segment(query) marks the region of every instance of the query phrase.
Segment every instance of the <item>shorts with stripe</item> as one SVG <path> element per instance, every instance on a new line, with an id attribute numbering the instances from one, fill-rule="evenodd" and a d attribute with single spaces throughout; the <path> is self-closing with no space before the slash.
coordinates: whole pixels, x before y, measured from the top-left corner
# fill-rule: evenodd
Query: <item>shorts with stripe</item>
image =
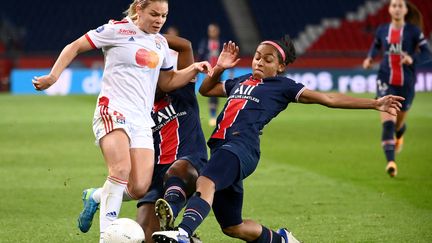
<path id="1" fill-rule="evenodd" d="M 114 110 L 107 106 L 99 105 L 96 109 L 94 114 L 93 123 L 93 130 L 96 140 L 95 142 L 98 146 L 100 139 L 114 130 L 119 129 L 123 129 L 129 138 L 130 142 L 130 148 L 145 148 L 149 149 L 154 150 L 152 131 L 150 126 L 146 126 L 146 124 L 136 124 L 127 119 L 121 112 Z"/>

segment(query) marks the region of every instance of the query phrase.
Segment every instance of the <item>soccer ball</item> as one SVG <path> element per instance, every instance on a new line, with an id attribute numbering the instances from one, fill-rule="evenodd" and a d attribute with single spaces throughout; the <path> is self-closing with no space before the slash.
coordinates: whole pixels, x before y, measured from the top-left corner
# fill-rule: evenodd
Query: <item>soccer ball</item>
<path id="1" fill-rule="evenodd" d="M 127 218 L 119 218 L 114 221 L 111 225 L 106 228 L 103 237 L 103 242 L 106 243 L 143 243 L 145 240 L 145 236 L 143 231 L 140 225 L 135 221 L 131 219 Z"/>

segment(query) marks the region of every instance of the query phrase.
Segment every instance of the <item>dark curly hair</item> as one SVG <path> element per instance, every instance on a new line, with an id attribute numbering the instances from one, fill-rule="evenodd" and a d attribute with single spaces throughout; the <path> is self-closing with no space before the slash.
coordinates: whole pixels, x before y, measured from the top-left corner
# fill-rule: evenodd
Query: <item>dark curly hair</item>
<path id="1" fill-rule="evenodd" d="M 278 40 L 263 41 L 261 44 L 269 44 L 276 48 L 277 50 L 279 61 L 281 63 L 285 63 L 283 64 L 287 65 L 294 62 L 296 58 L 296 52 L 294 44 L 291 39 L 289 35 L 285 35 L 285 36 Z"/>
<path id="2" fill-rule="evenodd" d="M 281 46 L 285 53 L 286 58 L 285 59 L 284 64 L 287 65 L 294 62 L 295 61 L 297 57 L 296 54 L 296 50 L 294 44 L 291 39 L 289 35 L 286 35 L 279 40 L 275 40 L 275 42 L 279 44 Z"/>

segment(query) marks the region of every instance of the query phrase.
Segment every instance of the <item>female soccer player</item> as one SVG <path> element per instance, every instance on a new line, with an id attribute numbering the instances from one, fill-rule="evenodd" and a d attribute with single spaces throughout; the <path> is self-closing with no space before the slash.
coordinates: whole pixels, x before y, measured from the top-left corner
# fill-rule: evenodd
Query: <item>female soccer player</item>
<path id="1" fill-rule="evenodd" d="M 216 128 L 208 142 L 211 151 L 211 155 L 209 160 L 202 170 L 197 182 L 197 191 L 189 200 L 184 213 L 183 219 L 177 231 L 163 231 L 154 233 L 153 238 L 157 242 L 190 242 L 190 236 L 204 220 L 212 207 L 216 218 L 224 233 L 229 236 L 251 242 L 298 242 L 287 229 L 281 228 L 275 232 L 251 220 L 242 220 L 243 189 L 242 181 L 252 173 L 257 166 L 260 154 L 259 135 L 263 128 L 292 102 L 311 104 L 315 103 L 334 108 L 361 109 L 373 109 L 389 112 L 395 115 L 399 109 L 401 97 L 391 95 L 383 97 L 377 100 L 372 99 L 356 98 L 340 94 L 321 93 L 306 89 L 303 85 L 285 77 L 277 75 L 284 71 L 287 65 L 295 60 L 296 56 L 294 45 L 286 35 L 282 40 L 272 41 L 264 41 L 258 46 L 253 59 L 252 68 L 253 73 L 236 78 L 227 80 L 221 83 L 217 81 L 225 69 L 234 67 L 239 61 L 238 57 L 239 49 L 233 42 L 225 43 L 214 70 L 213 77 L 207 76 L 200 88 L 200 94 L 207 96 L 228 96 L 227 101 L 223 110 L 218 117 Z"/>
<path id="2" fill-rule="evenodd" d="M 108 177 L 101 190 L 100 221 L 100 228 L 101 234 L 108 225 L 118 217 L 124 192 L 128 188 L 128 198 L 139 199 L 144 195 L 150 185 L 154 164 L 154 154 L 152 132 L 151 127 L 155 126 L 150 114 L 153 106 L 155 92 L 157 83 L 163 91 L 170 91 L 185 85 L 200 72 L 206 72 L 212 69 L 208 62 L 195 63 L 180 71 L 173 71 L 172 62 L 168 54 L 169 49 L 165 38 L 159 32 L 166 20 L 168 12 L 168 0 L 134 0 L 126 12 L 126 18 L 121 21 L 112 21 L 84 35 L 64 48 L 49 74 L 41 77 L 35 77 L 33 84 L 36 90 L 43 90 L 49 88 L 59 77 L 62 72 L 78 54 L 96 48 L 102 48 L 105 58 L 105 64 L 102 87 L 98 99 L 93 121 L 93 129 L 97 142 L 100 146 L 108 169 Z M 93 214 L 84 211 L 78 225 L 82 232 L 87 232 L 91 225 Z M 83 196 L 84 203 L 88 203 L 90 195 L 86 189 Z"/>
<path id="3" fill-rule="evenodd" d="M 203 132 L 201 127 L 198 104 L 195 92 L 195 82 L 192 81 L 184 87 L 168 93 L 157 91 L 152 117 L 155 124 L 153 131 L 155 154 L 155 165 L 152 183 L 147 194 L 138 201 L 137 221 L 144 230 L 147 243 L 153 242 L 151 237 L 154 232 L 160 230 L 169 230 L 174 228 L 174 220 L 186 203 L 186 199 L 191 196 L 195 189 L 198 172 L 207 160 L 207 149 Z M 193 63 L 194 59 L 191 43 L 185 39 L 167 35 L 166 37 L 170 48 L 178 52 L 178 69 L 185 68 Z"/>
<path id="4" fill-rule="evenodd" d="M 430 59 L 431 54 L 428 48 L 427 41 L 421 31 L 422 27 L 422 15 L 414 5 L 404 0 L 391 0 L 389 7 L 389 13 L 391 17 L 391 23 L 383 24 L 377 29 L 374 41 L 367 57 L 362 64 L 365 69 L 370 68 L 374 57 L 378 54 L 381 48 L 385 49 L 378 73 L 377 82 L 377 97 L 382 97 L 389 94 L 399 95 L 405 98 L 402 104 L 401 110 L 397 112 L 397 116 L 392 116 L 385 112 L 381 112 L 382 132 L 382 145 L 387 162 L 386 169 L 387 173 L 392 177 L 397 176 L 397 166 L 395 162 L 395 152 L 400 152 L 403 144 L 403 135 L 406 130 L 406 117 L 414 98 L 416 78 L 415 67 L 416 63 L 420 61 Z M 420 53 L 420 60 L 415 59 L 418 50 Z"/>

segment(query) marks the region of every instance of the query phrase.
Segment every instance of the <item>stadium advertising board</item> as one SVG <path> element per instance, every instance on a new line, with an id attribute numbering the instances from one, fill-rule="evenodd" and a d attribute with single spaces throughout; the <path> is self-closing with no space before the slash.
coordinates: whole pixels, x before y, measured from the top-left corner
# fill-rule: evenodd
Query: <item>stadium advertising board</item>
<path id="1" fill-rule="evenodd" d="M 11 92 L 14 94 L 39 94 L 56 95 L 79 94 L 98 94 L 100 90 L 102 79 L 102 70 L 86 69 L 66 69 L 55 84 L 44 92 L 38 92 L 34 90 L 31 81 L 33 77 L 43 75 L 48 73 L 49 69 L 15 69 L 11 75 Z M 352 70 L 305 70 L 295 69 L 288 72 L 286 76 L 306 85 L 309 89 L 323 91 L 336 91 L 344 93 L 348 92 L 359 93 L 375 93 L 376 71 Z M 432 70 L 429 69 L 420 70 L 417 74 L 416 92 L 432 92 Z M 235 68 L 224 73 L 223 80 L 228 78 L 240 76 L 251 72 L 250 68 Z M 197 79 L 198 87 L 201 83 L 204 75 L 200 74 Z"/>

